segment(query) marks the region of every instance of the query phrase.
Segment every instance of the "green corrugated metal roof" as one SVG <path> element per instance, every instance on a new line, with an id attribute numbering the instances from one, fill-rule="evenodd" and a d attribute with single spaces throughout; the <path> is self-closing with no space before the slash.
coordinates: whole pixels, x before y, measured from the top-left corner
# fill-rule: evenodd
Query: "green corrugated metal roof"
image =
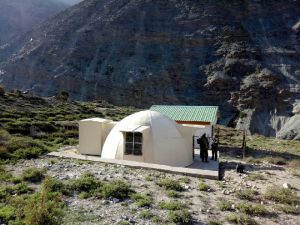
<path id="1" fill-rule="evenodd" d="M 149 109 L 152 111 L 156 111 L 161 113 L 167 116 L 176 121 L 182 121 L 201 122 L 214 122 L 218 116 L 218 106 L 189 106 L 167 105 L 154 105 Z"/>

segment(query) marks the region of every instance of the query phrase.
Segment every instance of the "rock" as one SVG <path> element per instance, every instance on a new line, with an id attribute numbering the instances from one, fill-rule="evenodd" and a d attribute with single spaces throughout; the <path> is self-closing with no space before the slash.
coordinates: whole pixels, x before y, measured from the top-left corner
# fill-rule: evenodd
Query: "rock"
<path id="1" fill-rule="evenodd" d="M 232 210 L 236 209 L 235 208 L 235 204 L 232 204 L 231 207 Z"/>
<path id="2" fill-rule="evenodd" d="M 121 200 L 117 198 L 113 198 L 112 201 L 114 203 L 119 203 L 120 201 Z"/>
<path id="3" fill-rule="evenodd" d="M 105 204 L 103 205 L 109 204 L 109 201 L 108 200 L 104 200 L 103 199 L 102 204 Z"/>
<path id="4" fill-rule="evenodd" d="M 292 188 L 290 187 L 292 186 L 288 183 L 284 183 L 283 186 L 283 188 L 288 189 Z"/>

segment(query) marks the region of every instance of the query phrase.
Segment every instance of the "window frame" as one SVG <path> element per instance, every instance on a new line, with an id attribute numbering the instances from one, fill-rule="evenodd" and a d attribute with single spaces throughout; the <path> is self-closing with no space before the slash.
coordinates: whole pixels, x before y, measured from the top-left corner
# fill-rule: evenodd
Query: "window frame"
<path id="1" fill-rule="evenodd" d="M 143 154 L 143 133 L 141 132 L 124 132 L 124 155 L 142 156 Z M 131 137 L 128 138 L 128 137 L 129 133 Z M 131 144 L 131 149 L 127 146 L 130 146 Z M 138 139 L 137 141 L 135 140 Z M 137 147 L 138 146 L 140 147 Z"/>

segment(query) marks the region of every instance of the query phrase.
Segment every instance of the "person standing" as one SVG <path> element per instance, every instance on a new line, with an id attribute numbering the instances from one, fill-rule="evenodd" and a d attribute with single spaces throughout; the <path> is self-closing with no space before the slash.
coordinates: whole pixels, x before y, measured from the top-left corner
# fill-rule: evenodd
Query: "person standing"
<path id="1" fill-rule="evenodd" d="M 211 159 L 216 161 L 217 160 L 218 150 L 218 137 L 219 136 L 215 135 L 212 140 L 211 151 L 212 149 L 212 157 Z"/>
<path id="2" fill-rule="evenodd" d="M 200 156 L 202 160 L 202 162 L 208 162 L 208 149 L 209 145 L 208 140 L 205 133 L 201 136 L 201 137 L 199 141 L 200 147 Z"/>

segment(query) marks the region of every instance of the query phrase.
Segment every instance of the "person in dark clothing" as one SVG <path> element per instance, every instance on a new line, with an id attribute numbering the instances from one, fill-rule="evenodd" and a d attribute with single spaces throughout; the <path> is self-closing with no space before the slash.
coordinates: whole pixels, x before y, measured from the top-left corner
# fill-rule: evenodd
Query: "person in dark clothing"
<path id="1" fill-rule="evenodd" d="M 208 140 L 206 136 L 206 134 L 203 134 L 199 141 L 200 147 L 200 156 L 202 160 L 202 162 L 208 162 L 208 146 L 209 148 Z"/>
<path id="2" fill-rule="evenodd" d="M 212 142 L 211 148 L 212 152 L 212 157 L 211 159 L 216 161 L 217 160 L 218 144 L 218 137 L 217 135 L 213 137 Z"/>

